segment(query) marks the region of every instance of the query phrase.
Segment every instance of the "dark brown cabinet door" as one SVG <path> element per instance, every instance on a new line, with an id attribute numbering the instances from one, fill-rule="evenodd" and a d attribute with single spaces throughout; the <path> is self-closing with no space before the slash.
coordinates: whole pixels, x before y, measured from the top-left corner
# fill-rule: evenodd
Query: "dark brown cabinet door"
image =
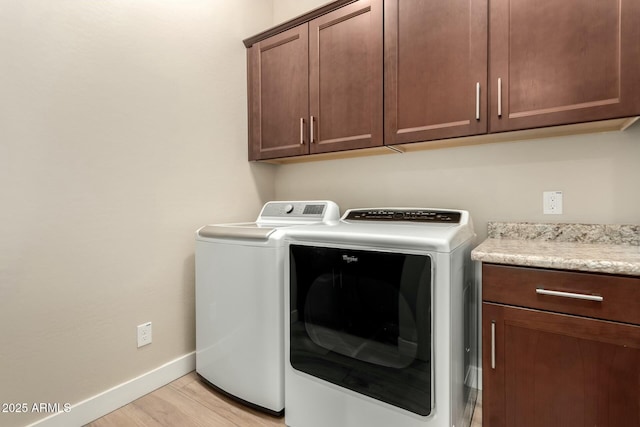
<path id="1" fill-rule="evenodd" d="M 487 129 L 487 0 L 389 0 L 385 4 L 385 144 L 389 145 L 485 133 Z"/>
<path id="2" fill-rule="evenodd" d="M 250 136 L 249 141 L 249 160 L 257 160 L 300 155 L 309 153 L 308 126 L 309 115 L 308 106 L 308 24 L 304 24 L 254 44 L 248 51 L 249 117 Z"/>
<path id="3" fill-rule="evenodd" d="M 489 131 L 494 132 L 582 122 L 636 115 L 640 113 L 640 1 L 634 0 L 491 0 L 490 5 L 490 73 L 490 118 Z"/>
<path id="4" fill-rule="evenodd" d="M 640 326 L 604 321 L 493 304 L 483 303 L 483 418 L 485 425 L 493 427 L 548 427 L 553 426 L 572 427 L 597 426 L 601 427 L 640 426 Z"/>
<path id="5" fill-rule="evenodd" d="M 383 145 L 383 112 L 382 103 L 383 69 L 382 0 L 360 0 L 315 19 L 309 22 L 310 101 L 311 153 L 319 153 Z"/>

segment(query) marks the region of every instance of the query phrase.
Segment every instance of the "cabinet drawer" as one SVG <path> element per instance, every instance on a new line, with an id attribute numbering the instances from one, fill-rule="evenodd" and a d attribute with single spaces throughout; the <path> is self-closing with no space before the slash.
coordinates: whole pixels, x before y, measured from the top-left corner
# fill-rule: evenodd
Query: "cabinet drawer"
<path id="1" fill-rule="evenodd" d="M 483 278 L 483 301 L 493 302 L 569 314 L 636 324 L 640 324 L 640 278 L 591 273 L 587 273 L 487 264 L 483 264 L 482 270 Z"/>

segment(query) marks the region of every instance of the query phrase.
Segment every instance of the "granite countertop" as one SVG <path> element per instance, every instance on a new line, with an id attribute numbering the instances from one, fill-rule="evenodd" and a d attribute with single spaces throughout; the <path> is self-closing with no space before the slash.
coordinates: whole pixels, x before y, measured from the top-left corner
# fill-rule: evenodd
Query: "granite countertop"
<path id="1" fill-rule="evenodd" d="M 488 238 L 472 251 L 471 258 L 476 261 L 492 263 L 615 274 L 636 276 L 640 276 L 640 225 L 553 224 L 511 223 L 489 222 L 488 227 Z"/>

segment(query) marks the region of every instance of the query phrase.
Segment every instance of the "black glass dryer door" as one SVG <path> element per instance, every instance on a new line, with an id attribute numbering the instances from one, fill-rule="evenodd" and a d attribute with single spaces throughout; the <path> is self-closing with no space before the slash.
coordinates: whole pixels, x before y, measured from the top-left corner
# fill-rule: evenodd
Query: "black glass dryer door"
<path id="1" fill-rule="evenodd" d="M 291 317 L 290 340 L 290 362 L 295 369 L 418 414 L 427 415 L 431 413 L 432 391 L 431 345 L 431 260 L 429 256 L 371 251 L 291 245 L 290 256 L 290 299 Z"/>

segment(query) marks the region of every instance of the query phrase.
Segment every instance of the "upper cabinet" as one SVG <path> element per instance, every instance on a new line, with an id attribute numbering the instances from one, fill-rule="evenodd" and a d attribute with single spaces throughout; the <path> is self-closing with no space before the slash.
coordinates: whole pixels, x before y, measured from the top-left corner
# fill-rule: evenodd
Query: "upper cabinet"
<path id="1" fill-rule="evenodd" d="M 310 115 L 311 136 L 310 153 L 316 153 L 379 146 L 383 145 L 383 71 L 382 0 L 360 0 L 313 20 L 309 24 L 310 104 Z"/>
<path id="2" fill-rule="evenodd" d="M 385 58 L 384 62 L 385 78 L 385 144 L 390 145 L 478 134 L 487 132 L 487 0 L 445 0 L 435 1 L 413 0 L 390 0 L 385 2 Z"/>
<path id="3" fill-rule="evenodd" d="M 249 100 L 250 108 L 249 119 L 250 133 L 249 160 L 257 160 L 378 146 L 383 145 L 382 64 L 383 59 L 382 20 L 382 0 L 360 0 L 320 16 L 308 22 L 255 43 L 248 49 Z"/>
<path id="4" fill-rule="evenodd" d="M 506 131 L 550 133 L 531 129 L 584 123 L 640 116 L 640 0 L 337 0 L 244 41 L 248 49 L 249 106 L 249 159 L 262 160 L 366 148 L 370 151 L 392 152 L 383 146 L 400 151 L 446 145 L 451 138 L 473 136 L 466 141 L 495 141 L 506 136 L 488 135 Z M 607 123 L 608 128 L 588 128 L 594 130 L 613 130 L 615 125 Z"/>
<path id="5" fill-rule="evenodd" d="M 248 51 L 249 120 L 249 160 L 257 160 L 308 154 L 308 139 L 305 126 L 309 117 L 308 92 L 308 36 L 307 25 L 305 24 L 254 44 Z"/>
<path id="6" fill-rule="evenodd" d="M 640 2 L 636 0 L 490 0 L 489 80 L 490 92 L 490 115 L 489 132 L 495 132 L 640 115 Z"/>

